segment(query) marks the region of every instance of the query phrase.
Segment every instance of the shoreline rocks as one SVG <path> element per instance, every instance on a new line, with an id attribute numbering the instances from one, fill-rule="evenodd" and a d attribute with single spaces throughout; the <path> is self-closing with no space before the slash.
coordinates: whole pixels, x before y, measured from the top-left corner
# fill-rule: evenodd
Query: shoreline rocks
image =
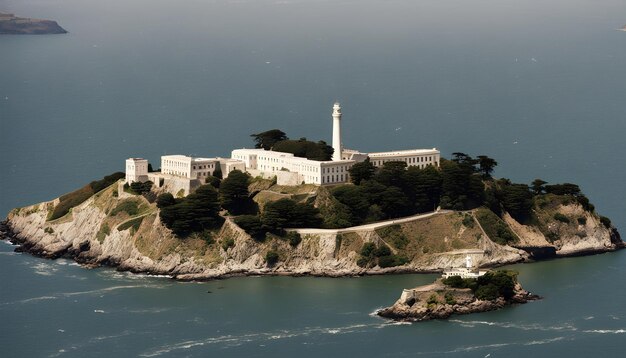
<path id="1" fill-rule="evenodd" d="M 520 284 L 516 282 L 513 296 L 507 300 L 502 297 L 491 300 L 479 300 L 469 288 L 454 288 L 444 285 L 439 278 L 435 283 L 408 290 L 404 290 L 400 298 L 392 306 L 378 310 L 376 314 L 382 317 L 398 321 L 414 322 L 438 319 L 446 319 L 453 315 L 459 315 L 492 311 L 516 304 L 521 304 L 540 299 L 541 297 L 524 290 Z"/>

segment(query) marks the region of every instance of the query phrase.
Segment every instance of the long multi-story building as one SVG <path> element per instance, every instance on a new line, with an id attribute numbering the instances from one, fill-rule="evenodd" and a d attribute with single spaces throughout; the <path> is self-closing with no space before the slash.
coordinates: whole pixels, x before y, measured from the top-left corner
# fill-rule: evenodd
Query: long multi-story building
<path id="1" fill-rule="evenodd" d="M 261 149 L 236 149 L 232 151 L 231 158 L 199 158 L 180 155 L 167 155 L 161 157 L 161 174 L 170 177 L 189 180 L 202 180 L 214 174 L 218 164 L 225 178 L 234 169 L 245 171 L 254 176 L 269 177 L 277 176 L 277 183 L 283 185 L 297 185 L 303 183 L 321 185 L 339 184 L 349 182 L 350 178 L 349 170 L 356 163 L 369 159 L 374 166 L 381 167 L 387 162 L 394 161 L 403 161 L 409 166 L 416 166 L 422 168 L 430 165 L 438 167 L 440 162 L 440 153 L 436 148 L 430 149 L 418 149 L 368 153 L 344 149 L 341 139 L 341 121 L 342 115 L 340 103 L 334 103 L 332 112 L 333 124 L 333 130 L 332 143 L 334 152 L 331 160 L 325 161 L 318 161 L 294 156 L 294 154 Z M 134 168 L 138 165 L 147 165 L 147 161 L 135 158 L 127 159 L 127 181 L 142 181 L 148 178 L 143 171 L 137 173 Z"/>

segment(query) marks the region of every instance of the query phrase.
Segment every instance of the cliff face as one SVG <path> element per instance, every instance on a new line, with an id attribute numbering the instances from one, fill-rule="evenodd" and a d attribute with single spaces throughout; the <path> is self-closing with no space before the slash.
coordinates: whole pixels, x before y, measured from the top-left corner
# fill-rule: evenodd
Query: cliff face
<path id="1" fill-rule="evenodd" d="M 554 247 L 558 254 L 569 254 L 609 251 L 617 248 L 618 244 L 611 241 L 611 232 L 591 217 L 571 235 L 563 229 L 564 236 L 553 242 L 537 234 L 529 234 L 522 225 L 509 218 L 510 225 L 520 237 L 518 248 L 496 244 L 477 226 L 467 222 L 467 213 L 441 213 L 422 219 L 375 229 L 367 229 L 338 233 L 304 234 L 299 244 L 294 247 L 287 241 L 277 238 L 257 242 L 228 218 L 219 230 L 209 235 L 195 235 L 183 240 L 176 237 L 160 221 L 157 208 L 143 197 L 127 194 L 119 184 L 107 188 L 71 210 L 66 216 L 52 221 L 46 221 L 58 200 L 13 210 L 9 215 L 3 228 L 4 236 L 22 245 L 19 250 L 50 258 L 65 256 L 87 265 L 108 265 L 131 271 L 170 275 L 183 280 L 204 279 L 251 274 L 317 275 L 336 276 L 391 273 L 398 272 L 430 272 L 463 265 L 466 255 L 472 255 L 476 264 L 483 266 L 494 266 L 528 260 L 529 254 L 521 248 L 527 245 Z M 366 242 L 388 245 L 394 253 L 406 258 L 407 263 L 393 267 L 359 266 L 360 250 Z M 269 267 L 264 257 L 270 250 L 278 253 L 279 259 L 275 265 Z"/>
<path id="2" fill-rule="evenodd" d="M 48 20 L 15 17 L 14 15 L 10 14 L 0 13 L 0 34 L 63 34 L 68 32 L 60 26 L 56 21 Z"/>

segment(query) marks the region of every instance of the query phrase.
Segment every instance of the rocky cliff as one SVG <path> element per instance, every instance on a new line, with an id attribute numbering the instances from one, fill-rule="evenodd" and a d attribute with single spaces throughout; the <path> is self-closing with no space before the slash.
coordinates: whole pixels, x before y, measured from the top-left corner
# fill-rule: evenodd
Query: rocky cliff
<path id="1" fill-rule="evenodd" d="M 616 231 L 605 228 L 594 215 L 573 204 L 550 208 L 576 218 L 585 216 L 586 220 L 567 224 L 546 219 L 543 231 L 517 223 L 514 219 L 505 216 L 506 222 L 520 239 L 514 246 L 498 244 L 491 240 L 474 218 L 472 212 L 442 212 L 423 218 L 383 227 L 301 235 L 303 240 L 293 247 L 287 240 L 276 237 L 261 242 L 253 239 L 227 217 L 220 230 L 207 234 L 195 234 L 182 241 L 160 222 L 157 208 L 143 197 L 127 194 L 118 182 L 73 208 L 67 215 L 55 220 L 48 220 L 59 199 L 13 210 L 0 228 L 3 237 L 21 245 L 18 250 L 49 258 L 68 257 L 88 266 L 107 265 L 130 271 L 170 275 L 181 280 L 208 279 L 238 275 L 270 274 L 275 275 L 315 275 L 336 276 L 412 272 L 435 272 L 450 267 L 463 265 L 465 256 L 471 254 L 479 266 L 495 266 L 529 260 L 534 248 L 551 248 L 557 256 L 610 251 L 619 248 L 622 244 Z M 390 267 L 381 267 L 374 263 L 363 264 L 360 260 L 362 246 L 368 242 L 389 246 L 393 253 L 405 260 Z M 264 258 L 269 250 L 278 253 L 278 262 L 269 266 Z M 556 232 L 562 236 L 549 234 L 547 238 L 545 233 Z"/>
<path id="2" fill-rule="evenodd" d="M 382 309 L 377 312 L 379 316 L 399 321 L 422 321 L 436 319 L 444 319 L 454 315 L 474 313 L 496 310 L 512 304 L 526 303 L 530 301 L 539 299 L 539 297 L 524 290 L 519 283 L 515 284 L 513 295 L 508 299 L 501 297 L 491 300 L 479 300 L 470 288 L 453 288 L 445 285 L 438 279 L 435 283 L 403 291 L 401 298 L 390 307 Z"/>
<path id="3" fill-rule="evenodd" d="M 60 26 L 56 21 L 48 20 L 25 18 L 16 17 L 12 14 L 0 13 L 0 34 L 64 34 L 68 32 Z"/>

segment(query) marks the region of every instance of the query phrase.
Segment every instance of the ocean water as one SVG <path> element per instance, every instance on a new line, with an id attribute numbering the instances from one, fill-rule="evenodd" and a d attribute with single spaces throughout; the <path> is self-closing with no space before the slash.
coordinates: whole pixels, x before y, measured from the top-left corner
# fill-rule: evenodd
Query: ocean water
<path id="1" fill-rule="evenodd" d="M 233 148 L 253 146 L 248 134 L 279 127 L 294 138 L 331 139 L 331 104 L 336 100 L 342 101 L 344 146 L 365 151 L 437 147 L 446 156 L 455 151 L 493 156 L 499 163 L 495 175 L 526 183 L 538 177 L 551 182 L 579 183 L 601 214 L 610 217 L 619 229 L 626 229 L 626 141 L 626 33 L 614 30 L 626 24 L 626 3 L 622 0 L 495 0 L 295 1 L 125 0 L 0 0 L 0 9 L 22 16 L 56 19 L 70 34 L 49 36 L 0 36 L 0 217 L 12 208 L 50 199 L 122 168 L 126 157 L 141 156 L 156 164 L 163 153 L 226 157 Z M 120 273 L 108 269 L 86 270 L 63 260 L 49 261 L 14 253 L 8 244 L 0 248 L 0 317 L 2 357 L 89 356 L 337 356 L 349 354 L 398 357 L 422 355 L 484 356 L 618 356 L 626 346 L 625 280 L 626 258 L 624 252 L 517 266 L 524 286 L 546 297 L 541 301 L 496 312 L 412 325 L 394 325 L 369 315 L 377 308 L 393 303 L 402 289 L 431 281 L 433 275 L 410 275 L 348 279 L 294 278 L 241 278 L 198 284 Z"/>

